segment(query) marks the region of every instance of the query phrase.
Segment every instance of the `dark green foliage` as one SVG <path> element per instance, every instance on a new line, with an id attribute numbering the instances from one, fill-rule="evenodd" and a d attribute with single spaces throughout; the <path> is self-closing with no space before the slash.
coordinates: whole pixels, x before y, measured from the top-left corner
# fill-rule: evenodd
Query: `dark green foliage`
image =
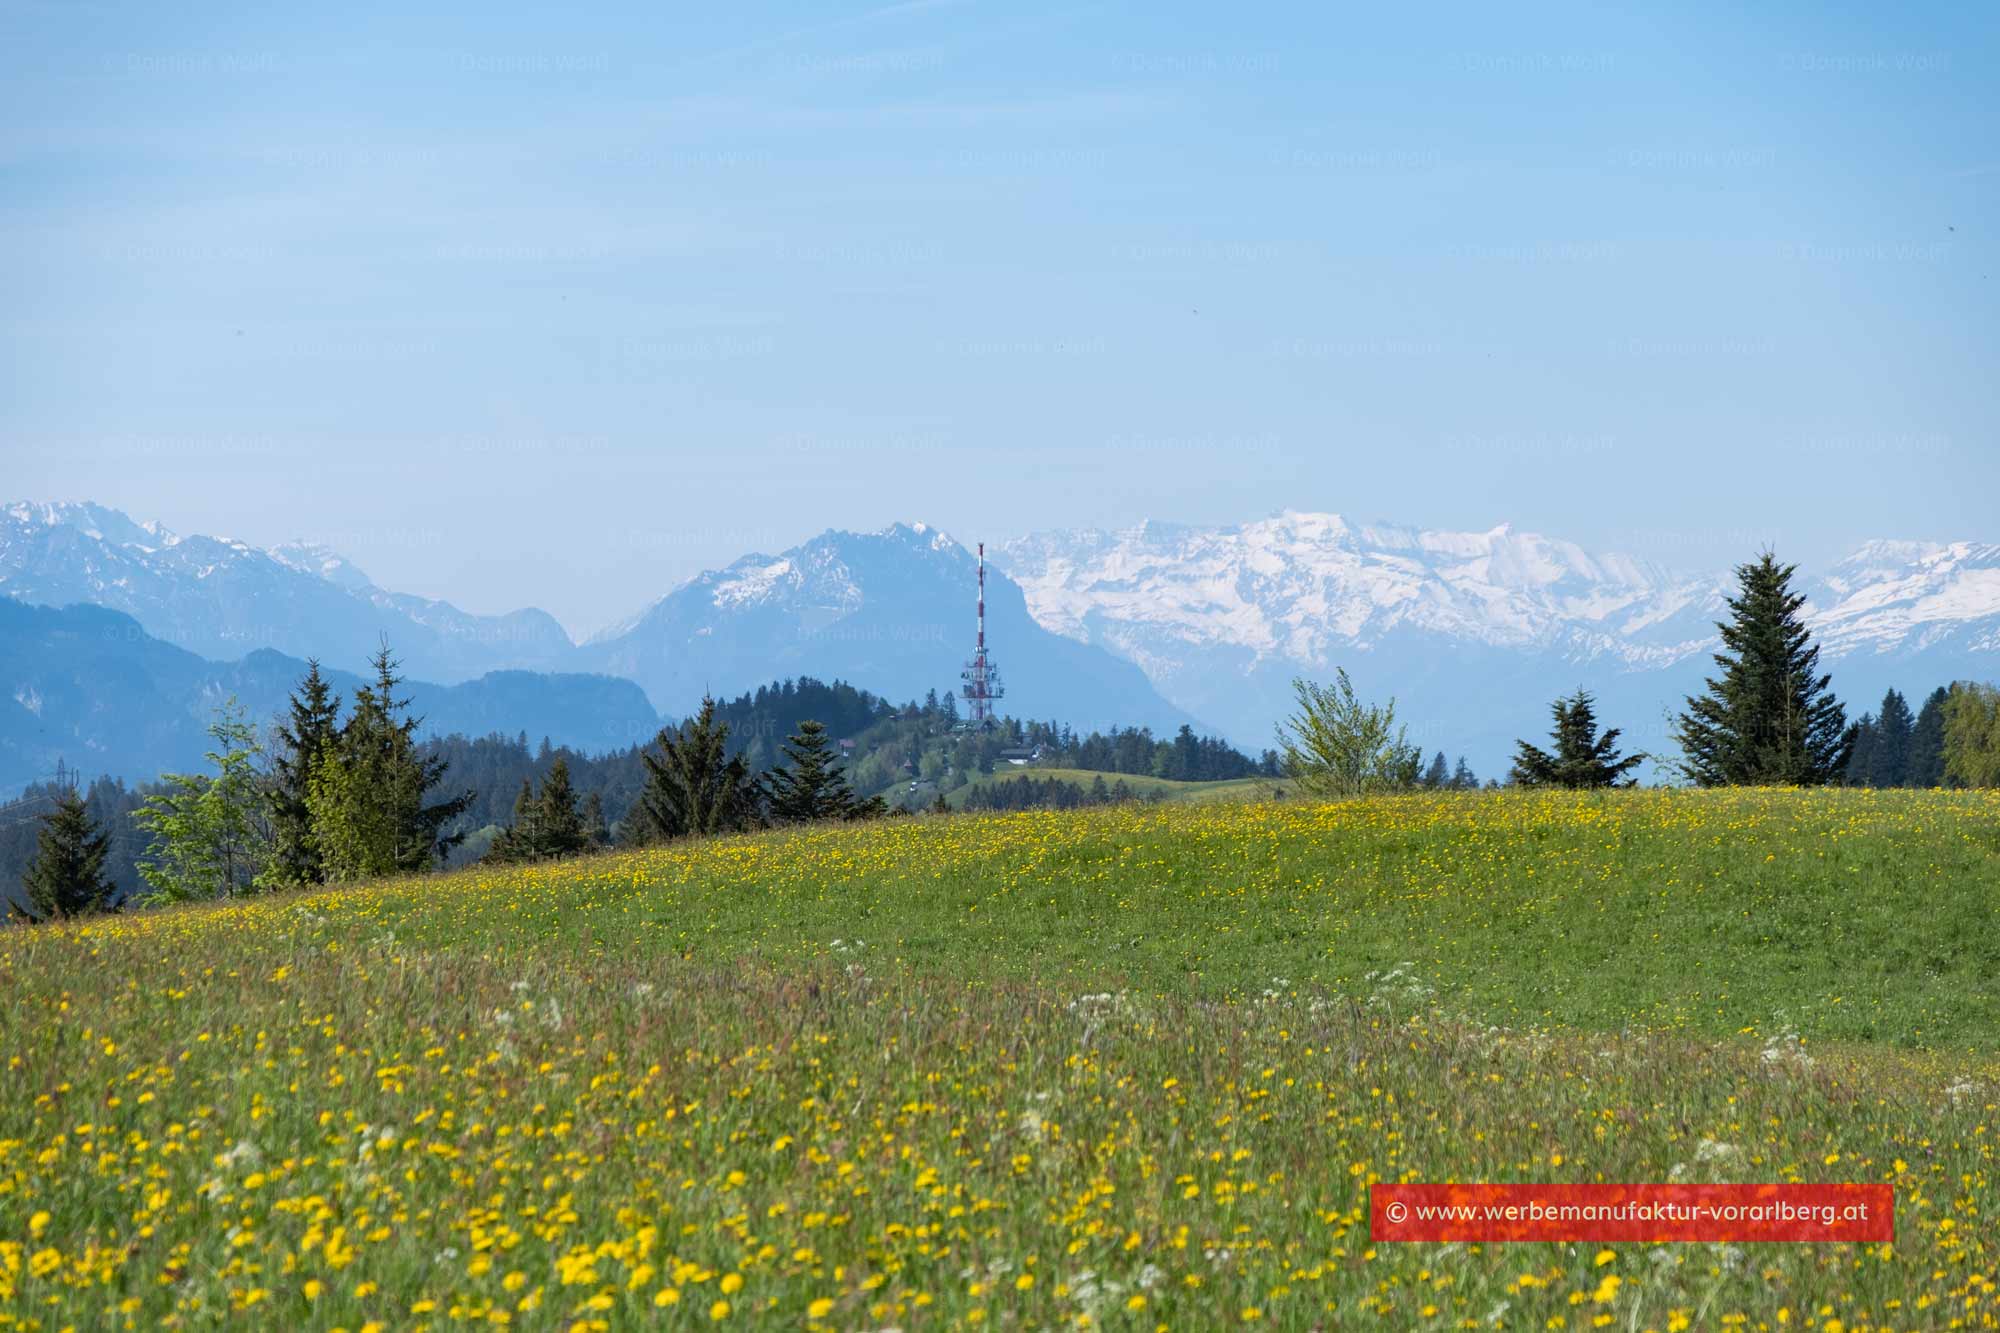
<path id="1" fill-rule="evenodd" d="M 649 777 L 631 818 L 636 841 L 651 841 L 736 831 L 758 822 L 757 790 L 742 756 L 728 755 L 729 724 L 718 719 L 715 700 L 705 698 L 699 713 L 676 728 L 663 729 L 655 741 L 658 754 L 648 751 L 641 755 Z"/>
<path id="2" fill-rule="evenodd" d="M 943 792 L 939 791 L 928 811 L 933 814 L 952 814 L 952 809 Z"/>
<path id="3" fill-rule="evenodd" d="M 344 882 L 430 869 L 464 838 L 464 830 L 453 826 L 474 800 L 470 790 L 430 800 L 441 786 L 449 765 L 445 758 L 418 746 L 413 736 L 422 719 L 408 714 L 408 700 L 397 695 L 401 682 L 392 653 L 385 644 L 373 658 L 376 680 L 354 691 L 353 710 L 335 742 L 316 765 L 307 793 L 314 831 L 328 880 Z"/>
<path id="4" fill-rule="evenodd" d="M 1430 765 L 1421 779 L 1421 785 L 1428 790 L 1439 790 L 1447 788 L 1451 781 L 1449 768 L 1444 754 L 1441 750 L 1436 752 Z"/>
<path id="5" fill-rule="evenodd" d="M 524 778 L 514 805 L 514 821 L 495 838 L 484 859 L 502 864 L 552 860 L 579 854 L 593 846 L 590 830 L 583 812 L 579 811 L 566 760 L 554 757 L 537 795 Z M 601 826 L 601 808 L 597 822 Z"/>
<path id="6" fill-rule="evenodd" d="M 274 883 L 289 885 L 325 883 L 325 862 L 313 834 L 308 798 L 314 772 L 337 743 L 340 700 L 323 677 L 317 659 L 308 659 L 308 672 L 288 701 L 288 716 L 275 730 L 269 790 L 272 854 L 268 875 Z"/>
<path id="7" fill-rule="evenodd" d="M 1479 786 L 1479 781 L 1462 754 L 1457 760 L 1450 783 L 1451 790 L 1476 790 Z"/>
<path id="8" fill-rule="evenodd" d="M 38 921 L 65 919 L 107 910 L 114 888 L 104 873 L 110 843 L 91 818 L 84 801 L 73 786 L 58 796 L 54 810 L 41 815 L 35 856 L 22 877 L 27 916 Z"/>
<path id="9" fill-rule="evenodd" d="M 1511 780 L 1521 785 L 1587 789 L 1636 785 L 1624 775 L 1645 760 L 1643 755 L 1620 757 L 1615 742 L 1621 731 L 1615 727 L 1598 734 L 1592 694 L 1581 688 L 1573 696 L 1558 699 L 1552 704 L 1554 753 L 1546 752 L 1524 740 L 1519 743 Z"/>
<path id="10" fill-rule="evenodd" d="M 794 823 L 828 820 L 852 820 L 876 817 L 886 813 L 886 807 L 879 797 L 858 798 L 848 781 L 823 723 L 810 719 L 803 722 L 784 749 L 787 764 L 768 773 L 763 782 L 771 817 L 775 822 Z"/>
<path id="11" fill-rule="evenodd" d="M 0 803 L 0 919 L 24 904 L 18 887 L 37 853 L 42 825 L 38 816 L 52 812 L 62 798 L 78 785 L 75 775 L 60 765 L 52 780 L 30 785 L 14 800 Z M 94 825 L 104 832 L 110 846 L 103 873 L 113 887 L 112 902 L 120 902 L 139 891 L 142 881 L 135 864 L 145 848 L 145 838 L 131 818 L 142 802 L 144 793 L 112 778 L 97 778 L 82 792 L 85 807 Z"/>
<path id="12" fill-rule="evenodd" d="M 1945 782 L 1944 713 L 1948 697 L 1948 689 L 1940 686 L 1928 696 L 1918 714 L 1912 732 L 1906 784 L 1920 789 L 1941 786 Z"/>
<path id="13" fill-rule="evenodd" d="M 1876 735 L 1869 759 L 1869 786 L 1881 788 L 1906 786 L 1907 781 L 1914 717 L 1906 701 L 1899 691 L 1892 688 L 1887 691 L 1875 720 Z"/>
<path id="14" fill-rule="evenodd" d="M 609 846 L 611 839 L 610 831 L 605 815 L 603 800 L 599 792 L 591 791 L 586 796 L 580 811 L 580 822 L 587 850 L 599 850 Z"/>
<path id="15" fill-rule="evenodd" d="M 1950 692 L 1942 686 L 1929 694 L 1914 719 L 1903 696 L 1893 688 L 1886 693 L 1879 713 L 1866 713 L 1848 729 L 1851 747 L 1843 778 L 1844 785 L 1879 788 L 1900 787 L 1930 788 L 1945 785 L 1945 714 Z"/>
<path id="16" fill-rule="evenodd" d="M 1767 551 L 1755 562 L 1738 567 L 1739 591 L 1729 602 L 1731 620 L 1718 624 L 1724 650 L 1713 657 L 1722 673 L 1706 682 L 1706 693 L 1688 699 L 1678 733 L 1687 776 L 1699 785 L 1820 785 L 1839 780 L 1846 767 L 1852 742 L 1843 707 L 1830 691 L 1830 676 L 1817 672 L 1819 652 L 1799 615 L 1806 599 L 1789 585 L 1796 566 L 1782 565 Z"/>
<path id="17" fill-rule="evenodd" d="M 1873 713 L 1865 713 L 1847 729 L 1848 757 L 1842 776 L 1843 786 L 1870 787 L 1874 752 L 1878 734 Z"/>
<path id="18" fill-rule="evenodd" d="M 1122 803 L 1134 799 L 1130 787 L 1122 780 L 1107 788 L 1100 776 L 1087 788 L 1079 783 L 1057 778 L 1037 778 L 1025 775 L 978 785 L 967 794 L 963 808 L 967 811 L 1007 811 L 1031 809 L 1074 809 L 1101 804 Z"/>

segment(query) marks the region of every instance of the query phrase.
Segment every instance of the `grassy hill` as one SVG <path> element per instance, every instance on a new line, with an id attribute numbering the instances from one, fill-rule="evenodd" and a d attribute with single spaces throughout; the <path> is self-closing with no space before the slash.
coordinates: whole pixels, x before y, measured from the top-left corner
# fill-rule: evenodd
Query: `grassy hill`
<path id="1" fill-rule="evenodd" d="M 318 1330 L 486 1325 L 624 1327 L 647 1320 L 826 1329 L 952 1326 L 1312 1327 L 1920 1328 L 1990 1324 L 2000 1272 L 1994 1156 L 2000 1109 L 2000 793 L 1638 792 L 1596 797 L 1503 793 L 1311 805 L 1177 802 L 1055 814 L 891 820 L 0 933 L 0 1039 L 10 1090 L 0 1109 L 0 1312 L 55 1328 L 222 1321 Z M 1894 1246 L 1437 1246 L 1371 1242 L 1365 1192 L 1373 1180 L 1643 1181 L 1672 1179 L 1894 1181 L 1899 1193 Z"/>
<path id="2" fill-rule="evenodd" d="M 948 794 L 947 799 L 954 809 L 962 808 L 973 790 L 1026 777 L 1072 783 L 1087 789 L 1100 777 L 1109 787 L 1122 781 L 1139 799 L 1179 802 L 1238 801 L 1265 801 L 1283 795 L 1289 784 L 1280 779 L 1248 778 L 1209 782 L 1186 782 L 1143 775 L 1123 774 L 1033 764 L 997 767 L 992 775 L 975 778 L 970 783 Z"/>

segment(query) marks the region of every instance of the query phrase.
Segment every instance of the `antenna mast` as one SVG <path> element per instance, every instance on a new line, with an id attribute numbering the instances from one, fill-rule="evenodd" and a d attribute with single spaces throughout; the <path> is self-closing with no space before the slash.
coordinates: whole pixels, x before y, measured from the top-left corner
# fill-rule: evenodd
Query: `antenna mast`
<path id="1" fill-rule="evenodd" d="M 969 730 L 988 730 L 997 726 L 998 719 L 993 703 L 1005 694 L 995 664 L 988 658 L 985 634 L 985 574 L 983 541 L 978 546 L 978 576 L 977 629 L 975 653 L 961 674 L 965 686 L 964 697 L 968 710 L 963 725 Z"/>

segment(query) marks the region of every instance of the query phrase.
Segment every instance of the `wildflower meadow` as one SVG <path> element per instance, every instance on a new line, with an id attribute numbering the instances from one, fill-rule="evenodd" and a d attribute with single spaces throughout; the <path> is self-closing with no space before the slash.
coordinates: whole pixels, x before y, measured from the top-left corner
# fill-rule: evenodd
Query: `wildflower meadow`
<path id="1" fill-rule="evenodd" d="M 914 818 L 691 842 L 647 851 L 122 915 L 0 933 L 0 1329 L 277 1328 L 364 1333 L 443 1327 L 1106 1328 L 1958 1329 L 2000 1325 L 2000 793 L 1658 790 L 1594 795 L 1522 792 Z M 1373 1244 L 1365 1210 L 1373 1181 L 1891 1181 L 1898 1206 L 1893 1244 L 1625 1246 Z"/>

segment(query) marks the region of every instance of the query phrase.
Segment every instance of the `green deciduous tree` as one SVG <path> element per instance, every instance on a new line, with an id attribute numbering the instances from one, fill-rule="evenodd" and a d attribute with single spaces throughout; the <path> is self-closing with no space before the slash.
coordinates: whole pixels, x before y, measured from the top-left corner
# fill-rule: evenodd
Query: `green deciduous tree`
<path id="1" fill-rule="evenodd" d="M 1286 775 L 1308 793 L 1325 798 L 1344 798 L 1375 792 L 1405 790 L 1417 784 L 1421 762 L 1420 750 L 1406 741 L 1406 729 L 1395 724 L 1393 700 L 1381 707 L 1360 702 L 1344 669 L 1337 669 L 1336 681 L 1330 688 L 1300 678 L 1293 681 L 1298 710 L 1276 730 Z"/>
<path id="2" fill-rule="evenodd" d="M 1553 702 L 1552 753 L 1520 740 L 1511 780 L 1522 785 L 1583 789 L 1635 785 L 1625 774 L 1645 760 L 1643 755 L 1620 757 L 1615 743 L 1621 731 L 1614 727 L 1598 735 L 1593 696 L 1582 688 L 1573 695 Z"/>
<path id="3" fill-rule="evenodd" d="M 698 713 L 675 728 L 662 729 L 654 743 L 658 753 L 642 752 L 648 779 L 628 822 L 640 842 L 737 831 L 752 825 L 758 818 L 757 789 L 740 756 L 727 756 L 728 725 L 717 718 L 715 700 L 706 697 Z"/>
<path id="4" fill-rule="evenodd" d="M 1818 653 L 1800 614 L 1806 598 L 1790 588 L 1795 566 L 1781 564 L 1767 551 L 1757 561 L 1738 567 L 1739 591 L 1729 601 L 1731 620 L 1718 624 L 1725 650 L 1713 656 L 1722 673 L 1706 682 L 1706 693 L 1690 698 L 1677 726 L 1686 776 L 1699 785 L 1819 785 L 1839 780 L 1847 764 L 1851 742 L 1842 705 L 1830 692 L 1830 676 L 1818 673 Z"/>
<path id="5" fill-rule="evenodd" d="M 149 849 L 137 866 L 151 890 L 149 899 L 190 902 L 247 893 L 266 872 L 270 850 L 270 831 L 256 761 L 262 754 L 253 729 L 232 697 L 218 712 L 208 732 L 218 747 L 205 755 L 213 774 L 163 774 L 164 790 L 150 794 L 133 816 L 134 823 L 151 835 Z"/>
<path id="6" fill-rule="evenodd" d="M 1963 681 L 1951 686 L 1943 710 L 1945 775 L 1951 782 L 1970 787 L 2000 787 L 2000 687 Z"/>
<path id="7" fill-rule="evenodd" d="M 75 786 L 68 786 L 57 796 L 54 810 L 41 816 L 35 855 L 22 877 L 28 918 L 39 921 L 66 919 L 107 910 L 113 887 L 103 874 L 110 840 L 98 830 Z"/>

